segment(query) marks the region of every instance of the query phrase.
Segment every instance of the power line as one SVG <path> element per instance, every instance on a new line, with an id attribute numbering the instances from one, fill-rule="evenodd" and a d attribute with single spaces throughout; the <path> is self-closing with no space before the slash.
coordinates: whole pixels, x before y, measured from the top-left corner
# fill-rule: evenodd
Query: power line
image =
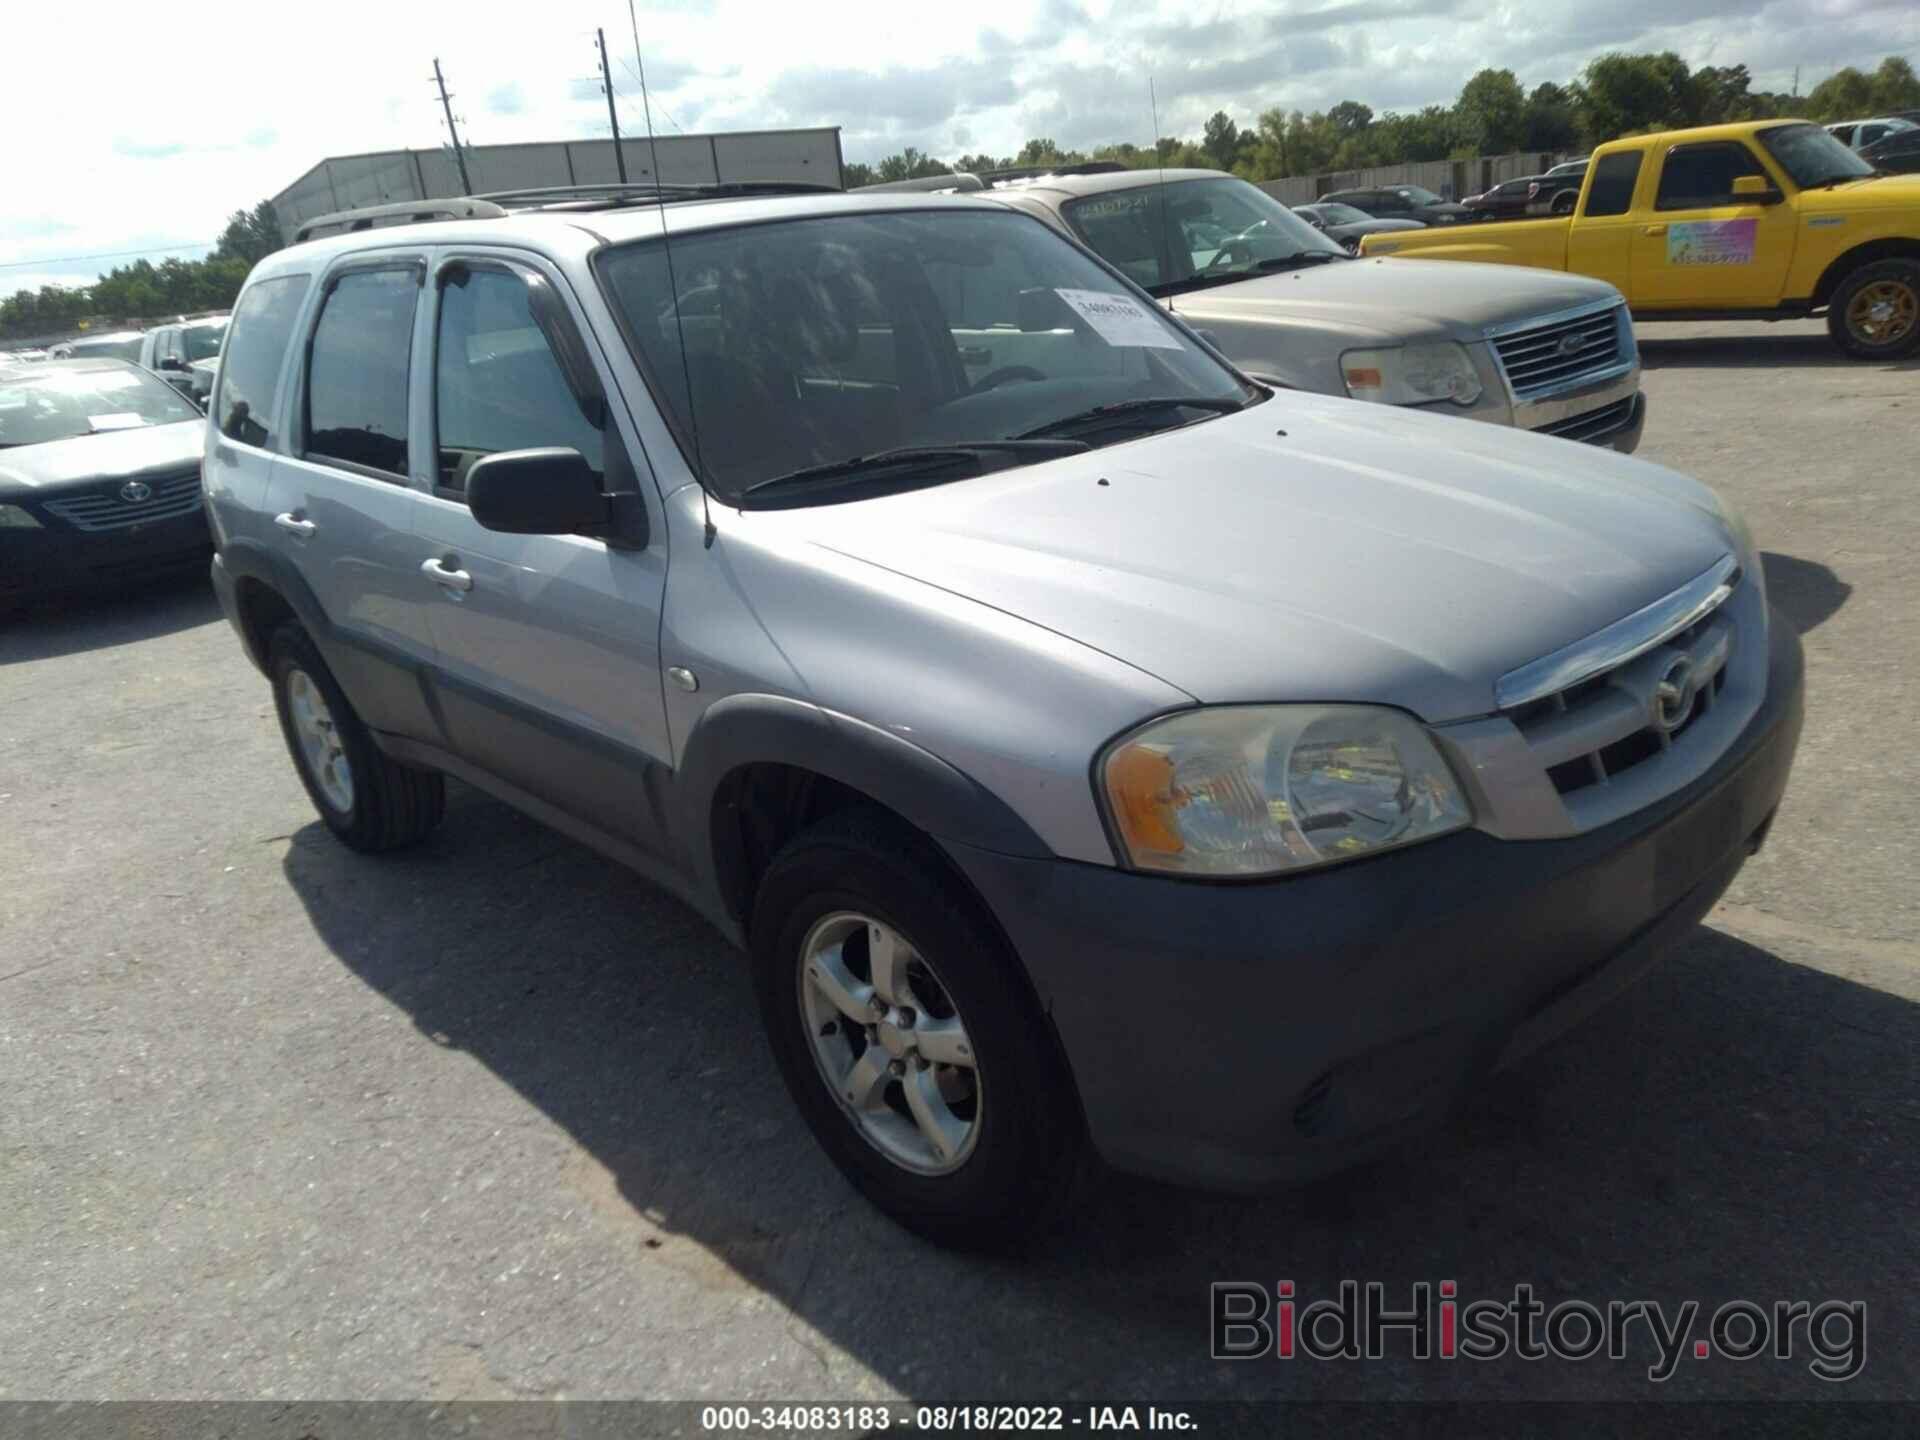
<path id="1" fill-rule="evenodd" d="M 684 135 L 685 131 L 666 109 L 663 104 L 662 109 L 663 116 L 676 131 Z M 623 60 L 620 62 L 630 77 L 634 78 L 637 84 L 641 83 L 632 66 Z"/>
<path id="2" fill-rule="evenodd" d="M 146 249 L 75 256 L 38 259 L 10 262 L 0 262 L 0 269 L 21 268 L 79 263 L 97 260 L 140 256 L 201 248 L 212 249 L 217 242 L 189 242 Z"/>

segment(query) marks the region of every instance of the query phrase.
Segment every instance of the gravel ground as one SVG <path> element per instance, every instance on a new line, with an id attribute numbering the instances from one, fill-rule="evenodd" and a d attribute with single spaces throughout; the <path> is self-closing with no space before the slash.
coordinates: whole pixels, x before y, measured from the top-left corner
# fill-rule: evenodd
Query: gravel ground
<path id="1" fill-rule="evenodd" d="M 1809 719 L 1793 783 L 1770 843 L 1687 947 L 1618 1004 L 1506 1077 L 1445 1131 L 1366 1171 L 1265 1201 L 1221 1199 L 1113 1178 L 1074 1229 L 1022 1264 L 946 1256 L 895 1230 L 850 1193 L 797 1122 L 760 1040 L 745 967 L 694 915 L 595 855 L 466 790 L 431 845 L 385 862 L 351 856 L 320 828 L 283 752 L 266 691 L 198 582 L 3 623 L 0 662 L 0 1398 L 235 1397 L 1218 1398 L 1920 1398 L 1914 1194 L 1920 1135 L 1920 887 L 1914 884 L 1919 696 L 1920 372 L 1842 364 L 1817 325 L 1642 327 L 1651 417 L 1642 456 L 1706 477 L 1747 508 L 1776 598 L 1809 650 Z M 1869 1364 L 1849 1386 L 1824 1386 L 1797 1360 L 1684 1362 L 1670 1383 L 1650 1388 L 1644 1344 L 1627 1361 L 1220 1365 L 1207 1358 L 1207 1282 L 1285 1277 L 1311 1299 L 1343 1279 L 1459 1280 L 1463 1299 L 1534 1285 L 1544 1299 L 1861 1299 L 1869 1304 Z"/>

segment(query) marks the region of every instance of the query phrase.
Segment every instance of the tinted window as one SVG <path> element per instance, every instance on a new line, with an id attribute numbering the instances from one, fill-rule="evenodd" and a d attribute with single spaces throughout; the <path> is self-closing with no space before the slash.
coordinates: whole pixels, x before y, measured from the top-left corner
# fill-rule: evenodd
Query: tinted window
<path id="1" fill-rule="evenodd" d="M 68 350 L 73 358 L 115 358 L 137 363 L 143 339 L 138 335 L 121 339 L 80 340 L 72 343 Z"/>
<path id="2" fill-rule="evenodd" d="M 526 283 L 517 275 L 489 269 L 456 269 L 443 281 L 438 321 L 435 366 L 437 482 L 444 489 L 463 491 L 466 473 L 475 460 L 500 451 L 559 446 L 579 450 L 596 473 L 604 471 L 602 432 L 586 419 L 532 313 Z"/>
<path id="3" fill-rule="evenodd" d="M 1758 132 L 1757 138 L 1773 159 L 1785 169 L 1796 185 L 1810 187 L 1841 179 L 1865 176 L 1872 173 L 1872 166 L 1830 135 L 1811 124 L 1800 123 L 1772 127 Z"/>
<path id="4" fill-rule="evenodd" d="M 1140 426 L 1200 423 L 1207 412 L 1179 407 L 1180 398 L 1244 404 L 1250 392 L 1157 308 L 1056 232 L 1014 212 L 948 211 L 835 216 L 697 231 L 672 241 L 672 273 L 657 242 L 614 247 L 598 262 L 602 283 L 691 462 L 722 495 L 736 495 L 755 482 L 896 447 L 1002 441 L 1080 418 L 1091 408 L 1132 399 L 1173 399 L 1176 404 L 1141 414 Z M 1140 432 L 1093 418 L 1091 444 Z"/>
<path id="5" fill-rule="evenodd" d="M 312 339 L 308 369 L 306 454 L 311 457 L 336 459 L 402 477 L 407 473 L 407 394 L 412 330 L 418 293 L 417 272 L 413 268 L 349 273 L 337 279 L 326 296 Z"/>
<path id="6" fill-rule="evenodd" d="M 1603 157 L 1593 165 L 1584 214 L 1589 217 L 1620 215 L 1629 212 L 1642 162 L 1642 152 L 1634 150 L 1613 153 Z"/>
<path id="7" fill-rule="evenodd" d="M 226 322 L 222 321 L 213 324 L 187 327 L 182 331 L 185 355 L 188 362 L 212 358 L 219 354 L 226 328 Z"/>
<path id="8" fill-rule="evenodd" d="M 221 371 L 219 396 L 212 409 L 221 432 L 230 438 L 261 447 L 271 443 L 279 377 L 300 308 L 310 282 L 308 276 L 285 276 L 259 281 L 246 290 L 231 320 L 231 337 Z"/>
<path id="9" fill-rule="evenodd" d="M 1668 152 L 1659 183 L 1655 209 L 1662 210 L 1701 208 L 1736 203 L 1732 188 L 1734 179 L 1741 176 L 1765 174 L 1758 162 L 1744 146 L 1728 143 L 1677 147 Z"/>

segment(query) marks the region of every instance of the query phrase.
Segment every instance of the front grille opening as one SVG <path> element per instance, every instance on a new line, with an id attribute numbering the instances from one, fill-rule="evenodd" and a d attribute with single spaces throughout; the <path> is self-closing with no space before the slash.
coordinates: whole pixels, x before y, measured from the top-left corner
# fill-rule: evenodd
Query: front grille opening
<path id="1" fill-rule="evenodd" d="M 1606 773 L 1611 777 L 1659 755 L 1663 748 L 1657 732 L 1646 728 L 1600 750 L 1599 756 Z"/>
<path id="2" fill-rule="evenodd" d="M 1598 783 L 1599 777 L 1591 762 L 1591 758 L 1583 756 L 1549 768 L 1547 773 L 1557 792 L 1563 795 L 1577 791 Z"/>

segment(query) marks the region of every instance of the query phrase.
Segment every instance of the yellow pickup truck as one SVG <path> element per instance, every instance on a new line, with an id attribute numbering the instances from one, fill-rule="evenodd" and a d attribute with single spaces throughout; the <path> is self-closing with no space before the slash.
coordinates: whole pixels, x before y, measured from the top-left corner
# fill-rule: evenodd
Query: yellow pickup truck
<path id="1" fill-rule="evenodd" d="M 1883 175 L 1821 128 L 1804 121 L 1735 123 L 1621 139 L 1595 149 L 1573 215 L 1380 234 L 1363 238 L 1361 253 L 1511 264 L 1569 271 L 1609 281 L 1627 297 L 1633 314 L 1640 319 L 1773 319 L 1824 314 L 1840 349 L 1862 360 L 1900 359 L 1920 349 L 1920 174 Z"/>

